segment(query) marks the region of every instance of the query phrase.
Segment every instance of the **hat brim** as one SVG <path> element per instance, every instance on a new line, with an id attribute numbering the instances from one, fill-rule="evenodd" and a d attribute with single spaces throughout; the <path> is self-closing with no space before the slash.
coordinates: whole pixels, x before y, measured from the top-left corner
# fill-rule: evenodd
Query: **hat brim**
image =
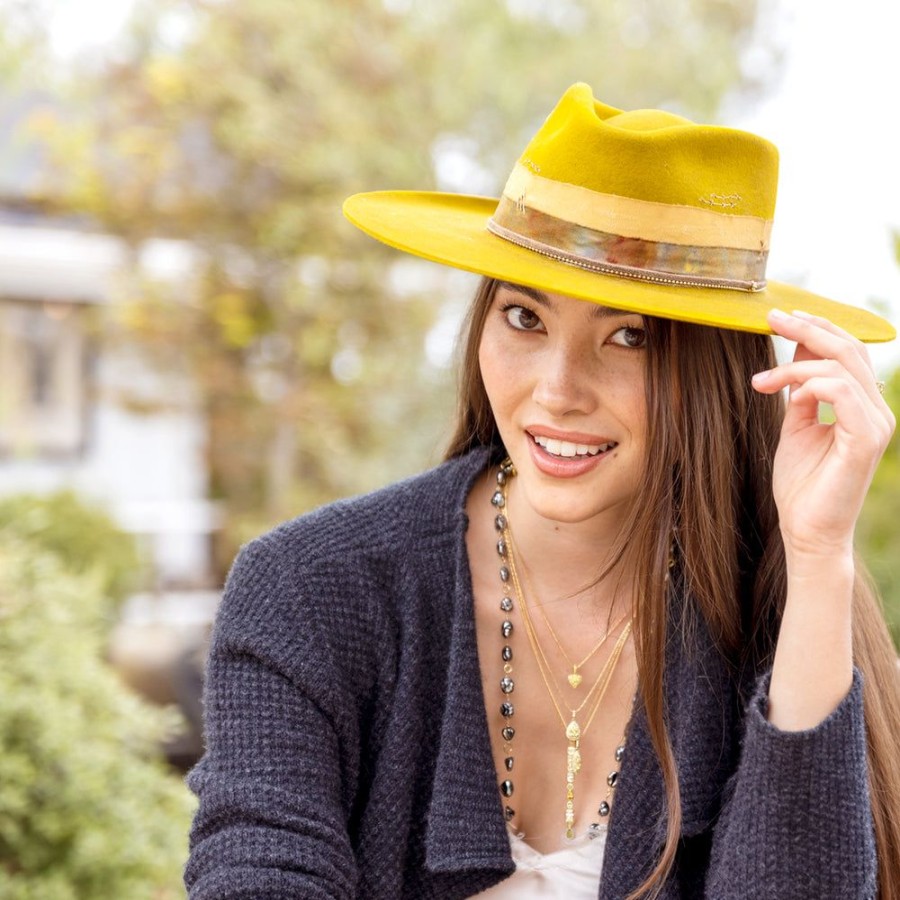
<path id="1" fill-rule="evenodd" d="M 499 202 L 492 198 L 436 192 L 380 191 L 352 195 L 343 205 L 344 215 L 363 232 L 396 249 L 439 263 L 494 278 L 642 314 L 755 333 L 772 333 L 766 318 L 770 309 L 800 310 L 826 318 L 864 342 L 884 342 L 896 338 L 896 330 L 888 321 L 870 311 L 831 300 L 792 285 L 769 281 L 765 289 L 756 292 L 704 287 L 659 285 L 628 278 L 596 273 L 525 249 L 487 231 L 486 224 Z"/>

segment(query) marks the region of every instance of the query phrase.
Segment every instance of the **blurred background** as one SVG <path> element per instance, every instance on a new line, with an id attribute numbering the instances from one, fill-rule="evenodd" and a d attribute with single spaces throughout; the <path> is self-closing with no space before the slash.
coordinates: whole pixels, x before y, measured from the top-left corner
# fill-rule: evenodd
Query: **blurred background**
<path id="1" fill-rule="evenodd" d="M 851 12 L 784 0 L 129 0 L 0 0 L 0 898 L 178 898 L 192 802 L 180 778 L 201 752 L 200 697 L 205 641 L 229 564 L 240 544 L 276 523 L 343 494 L 359 493 L 438 462 L 453 414 L 455 339 L 475 278 L 396 256 L 350 228 L 340 214 L 341 200 L 355 191 L 379 188 L 435 188 L 496 196 L 524 144 L 570 82 L 587 81 L 604 102 L 624 108 L 661 106 L 696 119 L 747 127 L 775 140 L 782 152 L 782 178 L 769 275 L 899 318 L 900 141 L 893 121 L 900 64 L 895 48 L 900 16 L 890 4 L 858 0 Z M 880 468 L 857 539 L 882 589 L 895 636 L 900 635 L 900 535 L 896 526 L 900 454 L 895 443 Z M 874 353 L 895 409 L 899 409 L 898 349 L 889 344 Z"/>

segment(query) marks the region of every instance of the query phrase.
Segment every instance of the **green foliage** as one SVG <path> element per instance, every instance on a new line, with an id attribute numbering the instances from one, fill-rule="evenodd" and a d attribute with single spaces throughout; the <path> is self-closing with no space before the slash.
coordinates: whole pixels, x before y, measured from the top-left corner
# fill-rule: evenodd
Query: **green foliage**
<path id="1" fill-rule="evenodd" d="M 98 595 L 115 603 L 121 600 L 130 589 L 134 589 L 141 573 L 140 558 L 133 538 L 122 532 L 103 510 L 89 506 L 71 491 L 62 491 L 48 496 L 14 495 L 0 499 L 0 533 L 25 540 L 30 544 L 56 555 L 66 570 L 76 574 L 92 574 L 99 580 Z"/>
<path id="2" fill-rule="evenodd" d="M 104 576 L 99 568 L 74 573 L 38 542 L 25 541 L 6 526 L 0 529 L 0 728 L 0 896 L 8 900 L 141 900 L 163 900 L 183 896 L 179 878 L 186 853 L 186 836 L 193 803 L 185 787 L 160 762 L 158 744 L 176 724 L 168 713 L 148 706 L 129 691 L 102 659 L 107 601 L 103 593 Z"/>
<path id="3" fill-rule="evenodd" d="M 135 245 L 161 235 L 186 239 L 197 251 L 194 274 L 171 289 L 136 276 L 127 303 L 116 306 L 109 339 L 134 340 L 164 369 L 187 373 L 208 426 L 211 486 L 227 517 L 219 560 L 223 570 L 246 535 L 315 504 L 392 480 L 435 460 L 454 405 L 449 373 L 428 360 L 424 338 L 440 316 L 460 314 L 463 302 L 434 271 L 403 269 L 385 249 L 351 229 L 339 212 L 345 196 L 366 189 L 445 187 L 471 193 L 497 192 L 528 137 L 569 83 L 587 80 L 606 101 L 624 108 L 663 104 L 700 117 L 711 116 L 722 94 L 739 82 L 741 57 L 756 16 L 756 0 L 688 0 L 682 3 L 568 0 L 444 0 L 358 0 L 352 4 L 293 0 L 157 0 L 140 7 L 126 46 L 75 84 L 84 111 L 75 124 L 44 125 L 60 164 L 47 177 L 47 190 Z"/>
<path id="4" fill-rule="evenodd" d="M 900 528 L 897 523 L 900 509 L 900 435 L 895 433 L 874 477 L 856 532 L 857 544 L 879 587 L 884 601 L 886 616 L 896 644 L 900 649 L 900 570 L 897 565 L 900 558 Z M 886 385 L 885 399 L 896 413 L 900 408 L 900 368 L 893 373 Z"/>

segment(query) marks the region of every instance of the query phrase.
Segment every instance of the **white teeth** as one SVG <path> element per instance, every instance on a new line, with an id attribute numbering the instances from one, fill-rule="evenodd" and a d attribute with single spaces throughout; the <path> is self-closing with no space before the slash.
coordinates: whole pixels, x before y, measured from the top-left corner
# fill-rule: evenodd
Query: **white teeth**
<path id="1" fill-rule="evenodd" d="M 533 437 L 534 441 L 550 454 L 566 458 L 571 458 L 577 456 L 593 456 L 610 449 L 616 446 L 616 442 L 609 442 L 599 445 L 579 444 L 538 435 Z"/>

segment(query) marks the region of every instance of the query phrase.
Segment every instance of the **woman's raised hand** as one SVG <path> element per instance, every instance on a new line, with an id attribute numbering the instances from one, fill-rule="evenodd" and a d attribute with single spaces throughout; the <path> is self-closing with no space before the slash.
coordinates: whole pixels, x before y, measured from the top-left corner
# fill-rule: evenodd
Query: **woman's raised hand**
<path id="1" fill-rule="evenodd" d="M 788 557 L 798 554 L 816 556 L 851 553 L 854 528 L 873 474 L 895 428 L 895 417 L 881 395 L 866 346 L 829 321 L 800 312 L 789 314 L 773 309 L 768 320 L 775 333 L 798 343 L 793 361 L 753 376 L 753 388 L 768 395 L 789 386 L 790 391 L 783 428 L 774 463 L 773 489 Z M 819 403 L 831 404 L 835 422 L 826 424 L 819 421 Z"/>
<path id="2" fill-rule="evenodd" d="M 753 376 L 753 388 L 768 395 L 789 387 L 789 398 L 773 470 L 773 492 L 778 509 L 786 560 L 787 590 L 769 689 L 768 721 L 782 730 L 797 731 L 814 727 L 835 709 L 851 687 L 853 662 L 854 528 L 873 475 L 895 427 L 895 418 L 882 398 L 868 353 L 861 343 L 829 321 L 801 313 L 787 314 L 773 309 L 768 320 L 775 333 L 798 343 L 793 361 Z M 819 403 L 831 404 L 834 422 L 819 422 Z"/>

